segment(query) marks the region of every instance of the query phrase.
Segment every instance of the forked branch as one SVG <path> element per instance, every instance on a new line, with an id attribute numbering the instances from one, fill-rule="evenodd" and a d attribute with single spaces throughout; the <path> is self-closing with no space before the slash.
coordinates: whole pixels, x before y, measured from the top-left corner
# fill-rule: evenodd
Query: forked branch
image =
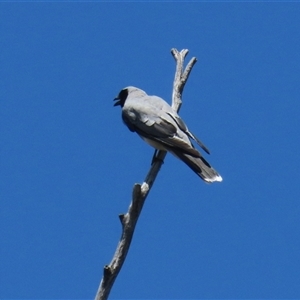
<path id="1" fill-rule="evenodd" d="M 132 197 L 128 212 L 119 216 L 122 226 L 122 232 L 121 237 L 112 260 L 109 265 L 104 266 L 103 276 L 96 295 L 95 300 L 103 300 L 107 299 L 116 278 L 122 267 L 127 255 L 131 242 L 135 228 L 137 222 L 147 196 L 163 163 L 166 153 L 165 151 L 159 151 L 146 177 L 145 181 L 141 184 L 135 184 L 133 188 Z M 176 71 L 173 85 L 172 102 L 172 108 L 178 112 L 182 102 L 181 97 L 186 82 L 193 67 L 197 60 L 193 57 L 184 70 L 184 60 L 189 51 L 186 48 L 179 52 L 177 49 L 173 48 L 171 52 L 176 62 Z"/>

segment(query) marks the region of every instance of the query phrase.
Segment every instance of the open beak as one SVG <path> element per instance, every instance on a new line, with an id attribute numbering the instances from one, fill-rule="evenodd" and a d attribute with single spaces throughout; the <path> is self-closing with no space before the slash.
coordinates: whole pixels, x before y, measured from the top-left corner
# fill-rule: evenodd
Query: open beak
<path id="1" fill-rule="evenodd" d="M 121 102 L 118 96 L 112 100 L 117 102 L 114 103 L 114 107 L 115 106 L 121 105 Z M 119 101 L 116 101 L 117 100 Z"/>

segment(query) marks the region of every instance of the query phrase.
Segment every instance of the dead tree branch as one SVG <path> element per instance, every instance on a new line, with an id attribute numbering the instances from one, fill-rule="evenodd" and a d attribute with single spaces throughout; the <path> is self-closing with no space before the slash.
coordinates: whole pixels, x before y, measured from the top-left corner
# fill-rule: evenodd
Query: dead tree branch
<path id="1" fill-rule="evenodd" d="M 159 151 L 154 162 L 151 167 L 146 177 L 145 181 L 141 184 L 134 184 L 132 195 L 132 200 L 127 213 L 119 215 L 122 226 L 122 234 L 113 258 L 109 265 L 104 266 L 103 276 L 96 295 L 95 300 L 103 300 L 107 299 L 116 278 L 122 267 L 127 255 L 131 242 L 135 228 L 137 222 L 147 196 L 163 163 L 166 153 L 165 151 Z M 182 103 L 181 97 L 186 82 L 193 67 L 197 61 L 195 57 L 193 57 L 184 70 L 184 60 L 188 52 L 187 48 L 179 52 L 177 49 L 173 48 L 171 52 L 176 62 L 176 71 L 173 85 L 172 104 L 173 109 L 178 112 Z"/>

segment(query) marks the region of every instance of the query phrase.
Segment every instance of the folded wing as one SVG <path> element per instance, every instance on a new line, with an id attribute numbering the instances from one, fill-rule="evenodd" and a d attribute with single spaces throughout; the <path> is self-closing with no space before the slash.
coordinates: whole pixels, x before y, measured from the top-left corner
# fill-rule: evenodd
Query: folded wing
<path id="1" fill-rule="evenodd" d="M 167 113 L 151 105 L 140 101 L 131 106 L 126 107 L 122 112 L 122 117 L 124 122 L 130 130 L 138 133 L 141 137 L 152 140 L 156 142 L 161 143 L 168 148 L 176 148 L 195 157 L 201 157 L 200 153 L 194 148 L 189 139 L 187 133 L 181 130 L 174 118 Z"/>

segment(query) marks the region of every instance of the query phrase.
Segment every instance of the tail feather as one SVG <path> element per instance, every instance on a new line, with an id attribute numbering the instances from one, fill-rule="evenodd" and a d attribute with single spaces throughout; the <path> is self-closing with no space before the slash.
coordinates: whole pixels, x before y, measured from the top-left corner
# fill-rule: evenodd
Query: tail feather
<path id="1" fill-rule="evenodd" d="M 222 178 L 215 169 L 213 169 L 209 163 L 201 156 L 197 157 L 192 156 L 181 151 L 176 149 L 172 149 L 171 153 L 187 164 L 199 177 L 205 181 L 205 182 L 210 183 L 217 181 L 221 182 Z"/>

